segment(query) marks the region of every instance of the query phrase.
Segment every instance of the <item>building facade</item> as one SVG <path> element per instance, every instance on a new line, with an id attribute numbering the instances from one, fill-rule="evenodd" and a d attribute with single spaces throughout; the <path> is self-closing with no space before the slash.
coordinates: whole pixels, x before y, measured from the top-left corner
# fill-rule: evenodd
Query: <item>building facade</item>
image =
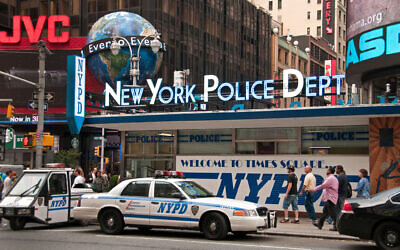
<path id="1" fill-rule="evenodd" d="M 190 69 L 189 83 L 199 85 L 198 91 L 202 91 L 203 76 L 209 74 L 216 75 L 223 81 L 240 81 L 271 78 L 270 67 L 270 17 L 267 12 L 258 9 L 248 1 L 242 0 L 229 1 L 225 0 L 136 0 L 132 1 L 124 0 L 29 0 L 0 1 L 0 31 L 5 31 L 9 37 L 15 33 L 13 16 L 29 16 L 35 26 L 40 16 L 65 15 L 70 18 L 69 27 L 55 26 L 56 33 L 69 32 L 70 39 L 68 43 L 52 47 L 53 55 L 47 57 L 46 70 L 46 91 L 56 94 L 54 102 L 48 103 L 48 109 L 44 119 L 60 126 L 55 128 L 45 125 L 45 131 L 56 132 L 59 139 L 57 150 L 71 147 L 71 138 L 65 117 L 66 59 L 68 55 L 78 55 L 93 24 L 101 17 L 109 13 L 119 11 L 127 11 L 143 16 L 161 33 L 161 38 L 167 45 L 161 68 L 155 78 L 162 77 L 166 85 L 172 85 L 175 70 Z M 15 109 L 15 116 L 10 119 L 6 118 L 7 103 L 1 105 L 1 123 L 15 128 L 15 135 L 20 136 L 28 132 L 34 132 L 36 126 L 35 117 L 36 111 L 28 108 L 28 102 L 33 99 L 34 88 L 12 79 L 2 78 L 7 90 L 0 93 L 0 98 L 12 98 Z M 37 67 L 37 48 L 34 44 L 27 42 L 27 32 L 23 22 L 21 28 L 21 35 L 26 43 L 18 43 L 11 46 L 0 44 L 0 70 L 36 82 L 38 78 Z M 93 148 L 100 143 L 92 138 L 100 136 L 100 131 L 87 129 L 80 136 L 82 156 L 81 165 L 86 168 L 97 160 L 93 155 Z M 96 114 L 101 112 L 97 105 L 105 88 L 87 71 L 86 91 L 89 92 L 86 114 Z M 19 152 L 6 157 L 6 163 L 24 163 L 34 158 L 34 150 L 24 148 L 18 149 L 13 148 L 5 152 Z M 114 161 L 119 161 L 118 154 L 119 147 L 113 144 L 109 146 L 114 156 Z M 47 38 L 49 33 L 47 20 L 39 37 Z M 162 111 L 171 111 L 170 106 Z M 215 105 L 210 108 L 222 108 Z M 181 106 L 180 110 L 188 109 Z M 10 58 L 12 52 L 15 56 Z"/>
<path id="2" fill-rule="evenodd" d="M 254 4 L 261 7 L 269 12 L 273 19 L 283 24 L 282 34 L 286 36 L 289 35 L 295 36 L 304 35 L 310 35 L 317 38 L 323 37 L 323 38 L 327 39 L 330 45 L 337 54 L 336 72 L 341 74 L 345 72 L 346 42 L 346 0 L 249 0 Z"/>

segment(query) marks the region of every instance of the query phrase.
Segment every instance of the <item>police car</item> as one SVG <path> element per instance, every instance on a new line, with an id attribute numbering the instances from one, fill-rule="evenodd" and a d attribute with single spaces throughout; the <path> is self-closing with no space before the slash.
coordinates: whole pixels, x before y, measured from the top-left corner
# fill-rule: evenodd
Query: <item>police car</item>
<path id="1" fill-rule="evenodd" d="M 27 222 L 34 222 L 44 224 L 53 224 L 71 222 L 75 220 L 71 215 L 71 210 L 78 202 L 79 197 L 84 193 L 93 193 L 91 189 L 86 187 L 80 188 L 71 188 L 73 170 L 68 168 L 60 168 L 56 166 L 54 168 L 33 170 L 26 170 L 0 203 L 0 217 L 7 219 L 12 230 L 22 230 Z"/>
<path id="2" fill-rule="evenodd" d="M 268 211 L 267 207 L 261 207 L 254 203 L 243 201 L 214 197 L 209 191 L 192 181 L 184 179 L 183 174 L 179 172 L 157 171 L 156 177 L 125 180 L 119 184 L 108 193 L 83 195 L 79 200 L 77 205 L 73 210 L 73 218 L 99 223 L 102 231 L 108 234 L 118 234 L 122 232 L 125 226 L 132 226 L 137 227 L 141 230 L 148 230 L 152 228 L 168 228 L 191 229 L 202 231 L 207 239 L 225 239 L 229 231 L 242 236 L 248 233 L 277 226 L 275 212 Z"/>

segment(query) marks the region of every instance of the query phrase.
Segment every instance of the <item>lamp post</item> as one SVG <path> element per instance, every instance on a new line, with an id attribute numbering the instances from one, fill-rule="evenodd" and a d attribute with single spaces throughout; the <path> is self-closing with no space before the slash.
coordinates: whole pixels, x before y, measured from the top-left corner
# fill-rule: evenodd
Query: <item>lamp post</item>
<path id="1" fill-rule="evenodd" d="M 162 46 L 161 42 L 158 39 L 160 38 L 160 34 L 157 32 L 154 34 L 152 34 L 145 37 L 140 41 L 138 49 L 137 54 L 138 55 L 134 56 L 132 48 L 129 42 L 126 38 L 118 36 L 113 36 L 113 41 L 110 47 L 111 51 L 113 55 L 117 55 L 118 54 L 121 47 L 117 41 L 116 42 L 116 38 L 124 40 L 124 42 L 128 45 L 130 53 L 130 69 L 129 74 L 131 78 L 132 82 L 132 85 L 124 85 L 124 87 L 130 87 L 134 88 L 139 86 L 137 83 L 138 78 L 140 75 L 139 63 L 140 61 L 140 50 L 144 41 L 148 38 L 153 37 L 153 39 L 150 44 L 150 48 L 151 46 L 153 53 L 157 53 Z"/>
<path id="2" fill-rule="evenodd" d="M 296 39 L 293 43 L 293 44 L 295 47 L 296 54 L 295 55 L 295 67 L 298 71 L 299 70 L 298 57 L 298 45 L 299 43 Z"/>
<path id="3" fill-rule="evenodd" d="M 275 43 L 274 60 L 274 66 L 273 70 L 274 74 L 274 80 L 276 77 L 280 77 L 278 75 L 278 71 L 279 53 L 279 29 L 278 27 L 274 27 L 273 30 L 272 30 L 275 36 Z"/>
<path id="4" fill-rule="evenodd" d="M 289 34 L 286 39 L 288 43 L 289 47 L 289 58 L 288 67 L 291 68 L 292 54 L 291 46 L 292 46 L 291 42 L 292 38 Z"/>

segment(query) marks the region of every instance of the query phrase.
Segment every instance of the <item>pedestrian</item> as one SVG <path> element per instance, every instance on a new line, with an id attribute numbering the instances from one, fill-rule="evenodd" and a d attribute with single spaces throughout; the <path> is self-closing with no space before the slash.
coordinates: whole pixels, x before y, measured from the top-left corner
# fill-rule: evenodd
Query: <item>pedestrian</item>
<path id="1" fill-rule="evenodd" d="M 341 211 L 344 203 L 345 199 L 348 198 L 349 193 L 348 184 L 348 179 L 346 174 L 342 165 L 338 165 L 336 166 L 336 170 L 337 178 L 339 183 L 338 192 L 338 201 L 336 206 L 337 210 L 337 217 L 339 217 Z"/>
<path id="2" fill-rule="evenodd" d="M 304 190 L 306 195 L 305 198 L 305 207 L 309 217 L 313 222 L 316 222 L 317 218 L 315 212 L 313 201 L 315 196 L 315 193 L 310 191 L 316 186 L 316 179 L 312 172 L 312 168 L 310 166 L 306 166 L 304 170 L 306 174 L 304 181 L 303 186 L 300 193 L 300 197 L 301 195 L 302 197 Z"/>
<path id="3" fill-rule="evenodd" d="M 327 169 L 327 177 L 324 182 L 320 185 L 311 190 L 311 192 L 315 192 L 319 190 L 323 189 L 322 196 L 321 200 L 325 203 L 323 209 L 323 213 L 318 222 L 314 222 L 313 224 L 320 229 L 322 229 L 325 219 L 329 216 L 331 216 L 333 220 L 333 228 L 329 229 L 332 231 L 336 231 L 336 206 L 338 198 L 338 189 L 339 183 L 336 177 L 334 175 L 335 169 L 331 167 Z"/>
<path id="4" fill-rule="evenodd" d="M 96 173 L 96 177 L 93 183 L 94 185 L 94 191 L 97 192 L 103 192 L 106 186 L 106 181 L 103 177 L 100 171 L 97 171 Z"/>
<path id="5" fill-rule="evenodd" d="M 94 182 L 96 178 L 97 168 L 94 167 L 89 175 L 89 180 L 88 180 L 89 182 L 94 183 Z"/>
<path id="6" fill-rule="evenodd" d="M 11 177 L 10 177 L 12 181 L 12 185 L 14 185 L 18 180 L 16 171 L 12 171 Z"/>
<path id="7" fill-rule="evenodd" d="M 4 181 L 6 177 L 6 175 L 3 171 L 1 167 L 0 170 L 0 177 L 3 182 L 4 182 Z"/>
<path id="8" fill-rule="evenodd" d="M 72 187 L 75 187 L 76 185 L 85 183 L 85 178 L 83 176 L 83 171 L 81 167 L 77 167 L 76 169 L 75 167 L 74 173 L 75 177 Z"/>
<path id="9" fill-rule="evenodd" d="M 367 176 L 368 178 L 368 171 L 365 169 L 360 169 L 358 174 L 360 178 L 360 179 L 357 186 L 353 191 L 357 191 L 357 197 L 364 198 L 369 198 L 370 185 Z"/>
<path id="10" fill-rule="evenodd" d="M 288 184 L 283 203 L 284 213 L 284 219 L 280 221 L 283 223 L 289 222 L 288 209 L 291 204 L 293 210 L 295 213 L 295 219 L 290 222 L 295 223 L 299 223 L 299 215 L 298 208 L 297 185 L 298 180 L 297 177 L 294 172 L 295 170 L 294 166 L 289 166 L 288 165 L 287 170 L 289 174 L 288 179 Z"/>
<path id="11" fill-rule="evenodd" d="M 11 189 L 12 185 L 12 178 L 11 180 L 12 175 L 12 171 L 10 170 L 9 169 L 6 173 L 6 177 L 4 181 L 4 184 L 2 192 L 2 198 L 4 199 L 8 191 Z"/>

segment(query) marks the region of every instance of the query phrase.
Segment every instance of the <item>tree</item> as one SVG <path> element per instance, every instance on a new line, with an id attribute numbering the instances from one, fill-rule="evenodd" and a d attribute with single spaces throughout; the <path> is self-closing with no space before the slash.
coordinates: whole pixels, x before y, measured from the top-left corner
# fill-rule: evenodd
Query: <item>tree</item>
<path id="1" fill-rule="evenodd" d="M 65 167 L 75 167 L 79 165 L 79 158 L 81 154 L 81 152 L 79 152 L 75 149 L 71 149 L 67 150 L 61 150 L 55 154 L 55 162 L 63 163 L 67 166 Z"/>

